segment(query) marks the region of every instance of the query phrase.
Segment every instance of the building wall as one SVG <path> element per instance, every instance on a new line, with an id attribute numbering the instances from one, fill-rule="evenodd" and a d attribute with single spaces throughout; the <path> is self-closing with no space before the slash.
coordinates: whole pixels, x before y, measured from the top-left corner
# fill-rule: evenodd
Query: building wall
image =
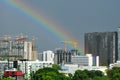
<path id="1" fill-rule="evenodd" d="M 92 54 L 94 56 L 99 56 L 100 64 L 101 65 L 110 65 L 108 64 L 116 62 L 117 58 L 117 53 L 118 55 L 117 50 L 117 32 L 95 32 L 91 33 L 86 33 L 85 36 L 85 54 Z"/>
<path id="2" fill-rule="evenodd" d="M 94 62 L 92 54 L 86 54 L 86 55 L 88 58 L 88 66 L 93 66 L 93 62 Z M 95 64 L 94 66 L 96 66 Z M 97 63 L 96 62 L 96 64 L 97 64 Z M 99 64 L 99 63 L 98 62 L 98 64 Z"/>
<path id="3" fill-rule="evenodd" d="M 43 61 L 43 53 L 38 53 L 38 56 L 37 57 L 39 61 Z"/>
<path id="4" fill-rule="evenodd" d="M 118 59 L 120 62 L 120 26 L 118 29 Z"/>
<path id="5" fill-rule="evenodd" d="M 32 51 L 32 53 L 31 60 L 34 61 L 38 59 L 37 56 L 38 52 L 37 54 L 37 51 Z"/>
<path id="6" fill-rule="evenodd" d="M 0 58 L 7 59 L 5 58 L 9 56 L 9 60 L 13 60 L 15 56 L 15 58 L 17 58 L 21 57 L 19 58 L 23 57 L 24 49 L 24 42 L 22 41 L 8 40 L 7 41 L 1 40 L 0 43 Z"/>
<path id="7" fill-rule="evenodd" d="M 32 60 L 32 42 L 24 42 L 24 59 Z"/>
<path id="8" fill-rule="evenodd" d="M 14 58 L 17 59 L 23 59 L 34 60 L 38 59 L 36 57 L 37 51 L 33 51 L 33 46 L 32 42 L 28 41 L 30 42 L 26 41 L 22 41 L 24 40 L 18 41 L 13 40 L 9 41 L 0 41 L 0 57 L 5 59 L 5 58 L 9 56 L 9 60 L 14 60 Z"/>
<path id="9" fill-rule="evenodd" d="M 99 57 L 97 55 L 95 59 L 92 57 L 95 57 L 91 55 L 93 54 L 85 54 L 87 55 L 82 55 L 78 56 L 78 55 L 76 56 L 72 56 L 71 60 L 72 64 L 78 64 L 80 66 L 99 66 Z"/>
<path id="10" fill-rule="evenodd" d="M 71 63 L 71 58 L 72 54 L 71 51 L 65 51 L 61 49 L 59 49 L 55 51 L 55 59 L 54 60 L 55 64 L 67 63 Z"/>
<path id="11" fill-rule="evenodd" d="M 32 61 L 37 60 L 37 56 L 36 55 L 37 53 L 38 52 L 33 50 L 33 46 L 32 42 L 26 42 L 28 41 L 24 42 L 24 59 L 27 59 Z"/>
<path id="12" fill-rule="evenodd" d="M 90 59 L 86 56 L 72 56 L 71 62 L 74 64 L 77 64 L 83 66 L 88 66 L 89 65 L 89 61 L 88 60 Z"/>
<path id="13" fill-rule="evenodd" d="M 54 61 L 54 53 L 52 51 L 48 50 L 49 51 L 44 51 L 43 54 L 43 61 Z"/>

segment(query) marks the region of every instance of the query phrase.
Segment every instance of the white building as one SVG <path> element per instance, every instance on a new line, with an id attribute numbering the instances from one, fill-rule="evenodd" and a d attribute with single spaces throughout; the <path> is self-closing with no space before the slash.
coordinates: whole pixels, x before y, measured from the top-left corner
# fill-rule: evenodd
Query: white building
<path id="1" fill-rule="evenodd" d="M 115 63 L 113 63 L 109 65 L 110 68 L 115 67 L 120 67 L 120 61 L 119 60 Z"/>
<path id="2" fill-rule="evenodd" d="M 75 64 L 86 66 L 90 65 L 89 64 L 89 61 L 87 56 L 72 56 L 71 59 L 72 63 Z"/>
<path id="3" fill-rule="evenodd" d="M 59 72 L 67 74 L 69 73 L 74 74 L 76 70 L 86 70 L 84 69 L 89 70 L 99 70 L 103 72 L 105 74 L 106 74 L 105 70 L 108 68 L 105 66 L 99 66 L 99 56 L 92 56 L 92 54 L 88 54 L 79 56 L 77 55 L 78 56 L 74 56 L 70 57 L 73 58 L 71 60 L 72 64 L 66 64 L 62 65 L 62 70 L 59 71 Z"/>
<path id="4" fill-rule="evenodd" d="M 46 61 L 50 61 L 54 62 L 54 55 L 53 51 L 48 50 L 46 51 L 42 51 L 44 52 L 39 54 L 40 58 L 43 58 L 39 60 Z"/>
<path id="5" fill-rule="evenodd" d="M 76 56 L 72 56 L 71 58 L 71 62 L 74 64 L 78 64 L 80 66 L 99 66 L 99 57 L 98 56 L 94 57 L 93 58 L 92 54 L 85 54 L 87 55 Z"/>
<path id="6" fill-rule="evenodd" d="M 107 73 L 105 72 L 107 68 L 106 66 L 80 66 L 77 64 L 65 64 L 64 66 L 68 67 L 68 70 L 67 70 L 63 72 L 74 74 L 76 70 L 99 70 L 103 72 L 105 74 Z"/>
<path id="7" fill-rule="evenodd" d="M 23 61 L 18 61 L 18 64 L 20 67 L 19 66 L 20 70 L 21 70 L 25 73 L 29 74 L 31 70 L 32 71 L 36 71 L 41 68 L 46 67 L 52 67 L 53 62 L 51 61 L 41 61 L 35 60 L 37 61 L 25 61 L 21 62 Z"/>

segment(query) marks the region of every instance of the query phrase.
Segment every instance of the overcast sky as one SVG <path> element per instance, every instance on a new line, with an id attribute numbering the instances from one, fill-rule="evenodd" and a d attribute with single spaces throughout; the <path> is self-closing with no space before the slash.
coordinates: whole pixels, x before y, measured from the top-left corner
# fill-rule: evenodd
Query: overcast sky
<path id="1" fill-rule="evenodd" d="M 67 32 L 70 33 L 73 38 L 74 36 L 74 40 L 78 40 L 81 42 L 78 44 L 80 47 L 82 51 L 84 48 L 84 33 L 93 32 L 102 32 L 109 31 L 109 32 L 113 31 L 117 31 L 117 27 L 120 26 L 120 0 L 20 0 L 27 6 L 33 7 L 38 11 L 44 13 L 45 16 L 51 20 L 56 24 L 61 25 L 59 26 Z M 34 36 L 37 37 L 36 43 L 38 51 L 41 52 L 44 50 L 53 50 L 56 48 L 61 48 L 64 46 L 60 43 L 61 41 L 55 35 L 49 32 L 48 32 L 44 29 L 38 29 L 36 23 L 33 23 L 31 19 L 27 16 L 20 12 L 14 9 L 6 4 L 1 0 L 0 3 L 0 36 L 7 34 L 15 36 L 20 34 L 21 33 L 22 33 L 30 37 Z"/>

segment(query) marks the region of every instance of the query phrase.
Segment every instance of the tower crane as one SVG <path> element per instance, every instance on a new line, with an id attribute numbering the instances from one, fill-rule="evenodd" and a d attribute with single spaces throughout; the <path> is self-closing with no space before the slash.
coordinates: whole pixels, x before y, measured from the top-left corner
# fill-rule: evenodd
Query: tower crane
<path id="1" fill-rule="evenodd" d="M 73 46 L 75 50 L 77 47 L 77 41 L 70 41 L 70 42 Z"/>
<path id="2" fill-rule="evenodd" d="M 64 42 L 64 48 L 65 52 L 67 48 L 67 44 L 72 44 L 74 49 L 78 48 L 77 47 L 77 41 L 62 41 L 63 44 Z"/>

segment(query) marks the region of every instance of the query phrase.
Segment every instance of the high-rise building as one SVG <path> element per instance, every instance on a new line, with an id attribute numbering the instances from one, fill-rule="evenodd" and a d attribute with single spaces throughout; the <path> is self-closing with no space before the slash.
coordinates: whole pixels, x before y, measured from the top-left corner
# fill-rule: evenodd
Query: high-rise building
<path id="1" fill-rule="evenodd" d="M 26 37 L 25 36 L 21 36 L 15 37 L 16 38 L 6 35 L 5 35 L 1 38 L 0 39 L 0 59 L 3 60 L 7 58 L 8 59 L 12 61 L 12 60 L 21 59 L 36 60 L 36 56 L 37 52 L 35 48 L 35 46 L 32 41 L 30 41 L 26 40 Z"/>
<path id="2" fill-rule="evenodd" d="M 99 56 L 100 65 L 109 65 L 111 63 L 115 63 L 118 57 L 117 44 L 117 32 L 95 32 L 91 33 L 86 33 L 85 36 L 85 54 L 92 54 L 94 56 Z"/>
<path id="3" fill-rule="evenodd" d="M 37 53 L 34 49 L 33 51 L 33 46 L 32 42 L 29 42 L 25 41 L 24 44 L 24 59 L 32 60 L 33 61 L 37 59 L 36 56 Z"/>
<path id="4" fill-rule="evenodd" d="M 120 27 L 118 27 L 118 59 L 120 62 Z"/>

